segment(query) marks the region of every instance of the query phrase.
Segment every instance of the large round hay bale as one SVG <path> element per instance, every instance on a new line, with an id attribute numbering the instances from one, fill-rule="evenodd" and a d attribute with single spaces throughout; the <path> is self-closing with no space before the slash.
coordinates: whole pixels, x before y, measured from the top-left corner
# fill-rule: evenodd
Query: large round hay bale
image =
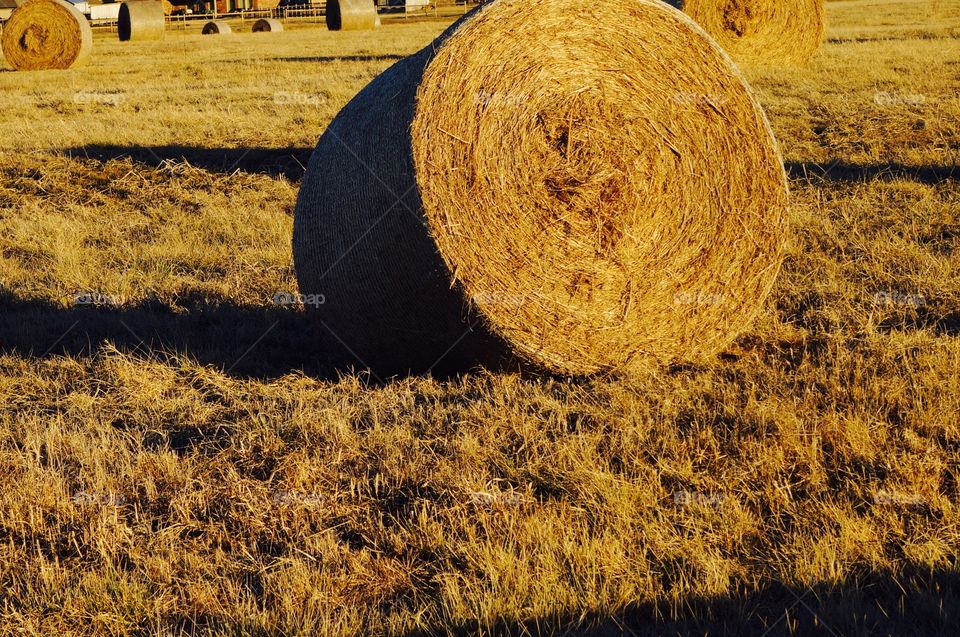
<path id="1" fill-rule="evenodd" d="M 344 30 L 367 30 L 376 28 L 379 24 L 379 16 L 373 0 L 328 0 L 326 7 L 326 24 L 329 30 L 335 31 Z"/>
<path id="2" fill-rule="evenodd" d="M 86 18 L 70 4 L 61 0 L 32 0 L 17 7 L 2 27 L 2 51 L 6 62 L 16 70 L 66 69 L 83 63 L 88 59 L 93 47 L 92 31 Z"/>
<path id="3" fill-rule="evenodd" d="M 670 4 L 686 12 L 738 62 L 754 65 L 772 66 L 781 65 L 798 65 L 806 63 L 821 46 L 825 33 L 825 15 L 824 0 L 665 0 Z"/>
<path id="4" fill-rule="evenodd" d="M 258 19 L 253 25 L 252 32 L 256 33 L 263 32 L 283 32 L 284 28 L 282 23 L 276 19 Z"/>
<path id="5" fill-rule="evenodd" d="M 232 34 L 232 29 L 228 22 L 222 21 L 211 21 L 206 23 L 202 29 L 202 35 L 223 35 Z"/>
<path id="6" fill-rule="evenodd" d="M 120 5 L 118 20 L 118 33 L 120 41 L 145 41 L 162 39 L 165 31 L 165 15 L 163 3 L 155 0 L 134 1 L 124 2 Z"/>
<path id="7" fill-rule="evenodd" d="M 295 265 L 301 291 L 313 300 L 319 331 L 346 354 L 373 368 L 402 371 L 431 369 L 437 361 L 456 366 L 516 362 L 557 373 L 583 374 L 710 358 L 731 342 L 760 311 L 781 265 L 786 229 L 787 181 L 781 157 L 764 113 L 732 60 L 688 17 L 657 0 L 550 0 L 495 0 L 476 9 L 421 52 L 394 65 L 361 91 L 328 126 L 313 155 L 297 201 L 293 242 Z"/>

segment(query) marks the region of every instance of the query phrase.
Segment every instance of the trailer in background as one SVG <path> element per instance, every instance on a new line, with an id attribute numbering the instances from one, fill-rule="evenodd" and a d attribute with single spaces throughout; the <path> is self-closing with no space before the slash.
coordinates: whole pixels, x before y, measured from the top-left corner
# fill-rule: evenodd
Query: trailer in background
<path id="1" fill-rule="evenodd" d="M 433 3 L 429 0 L 378 0 L 377 4 L 380 12 L 389 14 L 402 13 L 414 13 L 430 9 Z"/>
<path id="2" fill-rule="evenodd" d="M 121 3 L 117 2 L 108 4 L 89 4 L 87 13 L 92 23 L 96 24 L 111 23 L 116 23 L 119 18 L 119 14 Z"/>

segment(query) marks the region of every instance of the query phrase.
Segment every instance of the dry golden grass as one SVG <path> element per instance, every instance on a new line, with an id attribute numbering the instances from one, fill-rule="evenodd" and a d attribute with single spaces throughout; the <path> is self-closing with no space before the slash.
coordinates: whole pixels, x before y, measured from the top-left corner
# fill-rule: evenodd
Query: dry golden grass
<path id="1" fill-rule="evenodd" d="M 334 33 L 296 28 L 275 38 L 242 34 L 232 39 L 172 34 L 163 43 L 123 45 L 100 33 L 88 68 L 40 74 L 0 72 L 0 616 L 7 634 L 383 634 L 587 631 L 646 634 L 953 634 L 960 621 L 960 254 L 960 45 L 956 2 L 860 0 L 828 3 L 829 39 L 808 70 L 748 70 L 778 134 L 794 183 L 788 263 L 759 322 L 722 357 L 710 365 L 664 370 L 636 380 L 565 380 L 483 372 L 452 378 L 381 379 L 333 366 L 308 343 L 315 328 L 298 308 L 275 306 L 274 295 L 296 291 L 290 263 L 291 215 L 303 164 L 328 120 L 372 77 L 441 32 L 443 22 L 388 23 L 378 33 Z"/>

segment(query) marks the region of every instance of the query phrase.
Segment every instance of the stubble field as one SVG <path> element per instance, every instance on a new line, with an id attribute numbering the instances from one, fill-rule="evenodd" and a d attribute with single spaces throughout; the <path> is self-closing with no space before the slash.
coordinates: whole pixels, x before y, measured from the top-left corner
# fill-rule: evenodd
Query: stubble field
<path id="1" fill-rule="evenodd" d="M 745 69 L 772 121 L 791 177 L 791 238 L 784 270 L 759 320 L 713 364 L 659 370 L 637 378 L 558 379 L 485 371 L 453 376 L 389 378 L 329 362 L 314 341 L 318 328 L 300 307 L 278 302 L 297 292 L 289 242 L 298 184 L 317 138 L 338 110 L 372 78 L 440 33 L 450 21 L 388 22 L 376 33 L 333 34 L 316 27 L 219 39 L 173 30 L 162 43 L 123 44 L 100 32 L 91 64 L 64 72 L 0 73 L 0 632 L 11 634 L 393 634 L 597 632 L 601 634 L 954 634 L 960 616 L 960 4 L 943 0 L 847 0 L 828 3 L 829 39 L 808 69 Z"/>

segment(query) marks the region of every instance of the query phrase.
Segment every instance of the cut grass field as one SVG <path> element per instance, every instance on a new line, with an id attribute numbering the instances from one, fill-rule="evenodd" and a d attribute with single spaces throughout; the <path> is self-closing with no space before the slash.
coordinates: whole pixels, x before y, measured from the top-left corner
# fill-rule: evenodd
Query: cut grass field
<path id="1" fill-rule="evenodd" d="M 637 378 L 552 379 L 483 371 L 452 377 L 384 379 L 332 363 L 311 343 L 319 328 L 300 308 L 275 304 L 276 295 L 297 291 L 289 253 L 293 205 L 309 152 L 331 117 L 370 79 L 441 32 L 446 22 L 388 23 L 378 32 L 333 34 L 316 28 L 218 39 L 174 32 L 162 43 L 123 44 L 100 32 L 90 66 L 65 72 L 0 74 L 0 632 L 8 634 L 416 634 L 589 631 L 605 634 L 955 634 L 960 609 L 960 5 L 943 0 L 850 0 L 828 3 L 828 42 L 806 70 L 746 70 L 770 116 L 792 178 L 791 241 L 785 268 L 759 320 L 714 364 L 663 370 Z"/>

